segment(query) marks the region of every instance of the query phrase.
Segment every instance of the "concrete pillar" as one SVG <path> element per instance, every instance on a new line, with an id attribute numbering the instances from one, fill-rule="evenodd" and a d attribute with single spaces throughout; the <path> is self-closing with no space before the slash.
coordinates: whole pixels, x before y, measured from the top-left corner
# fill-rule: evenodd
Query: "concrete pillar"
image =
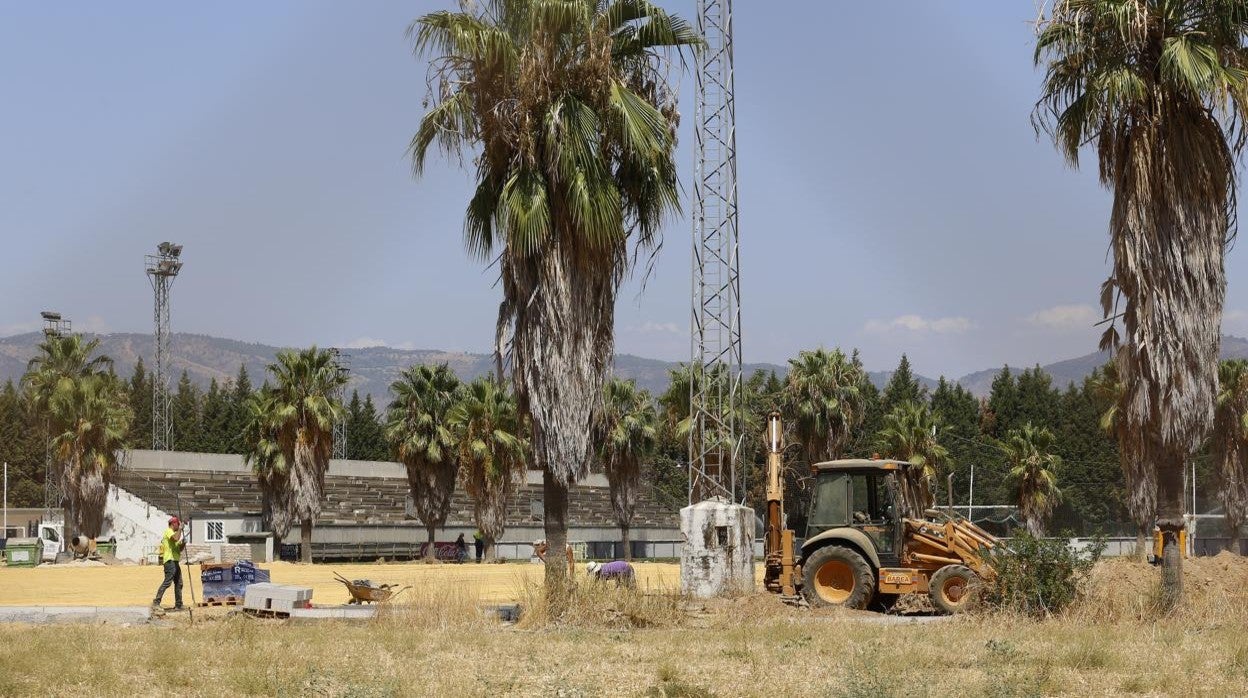
<path id="1" fill-rule="evenodd" d="M 754 588 L 753 536 L 755 515 L 751 508 L 730 503 L 720 498 L 712 498 L 681 509 L 681 528 L 684 539 L 681 557 L 681 592 L 697 598 L 708 598 L 725 594 L 753 592 Z"/>

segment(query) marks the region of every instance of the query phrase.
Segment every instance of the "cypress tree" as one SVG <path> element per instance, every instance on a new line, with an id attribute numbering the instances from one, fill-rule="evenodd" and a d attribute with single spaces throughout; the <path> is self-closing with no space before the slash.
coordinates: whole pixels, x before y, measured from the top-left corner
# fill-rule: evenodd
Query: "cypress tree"
<path id="1" fill-rule="evenodd" d="M 907 355 L 903 353 L 898 366 L 890 378 L 883 391 L 881 398 L 881 407 L 882 413 L 886 414 L 899 405 L 907 402 L 922 403 L 926 400 L 926 389 L 922 387 L 914 375 Z"/>
<path id="2" fill-rule="evenodd" d="M 152 383 L 146 371 L 141 356 L 136 363 L 134 372 L 127 386 L 127 392 L 130 406 L 134 416 L 129 433 L 129 441 L 133 448 L 148 449 L 152 447 L 152 439 L 153 429 L 152 424 L 153 388 Z"/>
<path id="3" fill-rule="evenodd" d="M 173 450 L 184 451 L 201 451 L 203 446 L 203 433 L 201 419 L 201 395 L 199 389 L 192 384 L 185 369 L 181 374 L 171 406 L 171 416 L 173 423 Z"/>

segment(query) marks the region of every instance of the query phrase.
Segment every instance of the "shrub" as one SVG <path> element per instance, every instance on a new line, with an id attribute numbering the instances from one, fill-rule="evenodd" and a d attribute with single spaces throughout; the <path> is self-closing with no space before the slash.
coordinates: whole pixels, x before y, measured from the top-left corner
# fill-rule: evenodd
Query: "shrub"
<path id="1" fill-rule="evenodd" d="M 1064 539 L 1042 539 L 1023 533 L 992 551 L 990 558 L 997 573 L 997 580 L 985 591 L 985 601 L 989 608 L 1018 612 L 1037 618 L 1061 612 L 1078 598 L 1085 582 L 1105 547 L 1104 541 L 1097 541 L 1089 550 L 1077 551 L 1071 548 Z"/>

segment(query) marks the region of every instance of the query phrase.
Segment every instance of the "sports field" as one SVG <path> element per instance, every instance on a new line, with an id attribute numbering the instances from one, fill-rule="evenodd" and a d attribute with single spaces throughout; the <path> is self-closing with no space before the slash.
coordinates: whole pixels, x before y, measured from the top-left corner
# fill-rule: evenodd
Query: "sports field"
<path id="1" fill-rule="evenodd" d="M 324 564 L 306 565 L 282 562 L 259 565 L 269 570 L 274 583 L 298 585 L 313 588 L 313 601 L 318 604 L 345 603 L 349 597 L 343 585 L 334 578 L 335 572 L 349 579 L 368 579 L 374 582 L 410 585 L 418 594 L 431 589 L 453 590 L 458 594 L 485 602 L 518 601 L 527 586 L 541 583 L 543 565 L 518 562 L 503 564 L 438 564 L 412 563 Z M 159 566 L 121 565 L 90 567 L 46 565 L 35 568 L 0 568 L 0 606 L 129 606 L 149 604 L 163 578 L 163 570 Z M 679 586 L 679 565 L 668 563 L 635 563 L 639 588 L 671 591 Z M 189 572 L 183 567 L 184 581 L 192 583 L 196 598 L 203 598 L 199 586 L 199 565 L 192 565 Z M 171 589 L 164 598 L 166 607 L 174 603 Z M 191 590 L 184 589 L 185 603 L 191 603 Z M 577 565 L 578 574 L 584 574 L 584 565 Z"/>

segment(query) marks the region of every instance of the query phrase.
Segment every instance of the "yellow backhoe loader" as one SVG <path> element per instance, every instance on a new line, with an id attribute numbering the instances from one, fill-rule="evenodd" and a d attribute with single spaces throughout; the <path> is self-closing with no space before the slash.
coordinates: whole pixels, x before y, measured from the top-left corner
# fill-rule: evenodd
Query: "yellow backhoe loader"
<path id="1" fill-rule="evenodd" d="M 966 519 L 931 509 L 921 467 L 904 461 L 873 459 L 838 460 L 811 465 L 814 485 L 805 534 L 799 548 L 794 531 L 785 528 L 783 480 L 783 431 L 779 412 L 773 412 L 767 417 L 767 504 L 765 542 L 765 587 L 772 592 L 795 597 L 800 593 L 812 606 L 843 606 L 860 610 L 873 605 L 887 609 L 903 593 L 927 593 L 938 610 L 954 614 L 971 607 L 983 585 L 996 577 L 986 553 L 999 544 L 996 538 Z"/>

